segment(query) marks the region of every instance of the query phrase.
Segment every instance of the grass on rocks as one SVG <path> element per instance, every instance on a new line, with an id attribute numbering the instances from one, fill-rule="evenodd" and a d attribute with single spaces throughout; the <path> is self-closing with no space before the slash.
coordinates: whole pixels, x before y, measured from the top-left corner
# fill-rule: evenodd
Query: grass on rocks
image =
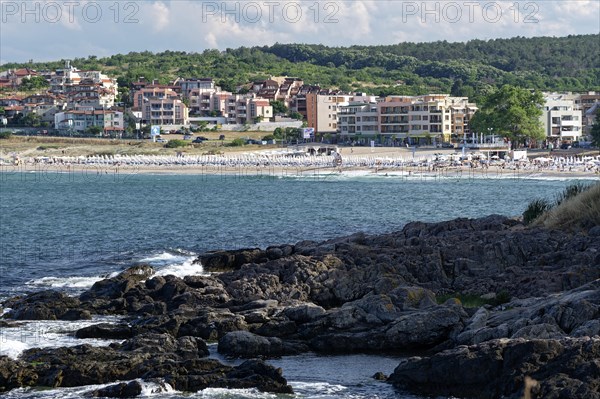
<path id="1" fill-rule="evenodd" d="M 468 308 L 478 308 L 485 305 L 498 306 L 502 304 L 506 303 L 510 301 L 510 296 L 507 292 L 503 291 L 490 298 L 485 298 L 481 296 L 473 294 L 456 293 L 436 295 L 436 300 L 438 304 L 442 304 L 451 299 L 457 299 L 463 307 Z"/>
<path id="2" fill-rule="evenodd" d="M 585 186 L 580 184 L 567 187 L 563 193 L 557 197 L 557 205 L 551 209 L 541 214 L 532 224 L 536 226 L 543 226 L 549 228 L 572 230 L 588 229 L 592 227 L 600 225 L 600 183 Z"/>

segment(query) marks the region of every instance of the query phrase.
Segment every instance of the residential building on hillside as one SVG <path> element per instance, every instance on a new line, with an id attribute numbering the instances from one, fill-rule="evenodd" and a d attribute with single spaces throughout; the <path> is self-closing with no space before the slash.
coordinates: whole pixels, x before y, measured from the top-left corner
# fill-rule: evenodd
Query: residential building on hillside
<path id="1" fill-rule="evenodd" d="M 340 107 L 338 115 L 338 129 L 342 137 L 348 137 L 352 139 L 358 139 L 361 135 L 373 137 L 379 133 L 379 127 L 378 108 L 375 102 L 366 103 L 362 102 L 352 102 L 347 105 Z"/>
<path id="2" fill-rule="evenodd" d="M 325 90 L 320 92 L 310 92 L 306 94 L 306 118 L 308 126 L 314 128 L 316 134 L 337 133 L 338 129 L 338 114 L 343 106 L 347 106 L 352 102 L 376 102 L 376 96 L 368 96 L 364 93 L 358 94 L 347 94 L 337 91 L 326 92 Z"/>
<path id="3" fill-rule="evenodd" d="M 468 102 L 468 97 L 452 97 L 447 94 L 430 94 L 425 96 L 389 96 L 377 104 L 379 113 L 379 130 L 382 135 L 392 136 L 409 143 L 426 141 L 449 142 L 453 133 L 458 137 L 471 133 L 468 122 L 477 110 L 476 105 Z"/>
<path id="4" fill-rule="evenodd" d="M 259 98 L 252 94 L 248 94 L 244 95 L 231 95 L 225 99 L 225 109 L 222 115 L 226 117 L 227 123 L 234 124 L 251 124 L 263 120 L 268 120 L 273 117 L 273 110 L 268 99 Z"/>
<path id="5" fill-rule="evenodd" d="M 542 108 L 542 114 L 540 117 L 546 137 L 547 142 L 557 146 L 564 142 L 569 142 L 579 140 L 582 135 L 582 111 L 575 102 L 577 96 L 570 93 L 545 93 L 544 98 L 545 102 Z"/>
<path id="6" fill-rule="evenodd" d="M 183 98 L 190 98 L 192 92 L 200 93 L 209 92 L 213 92 L 220 91 L 219 87 L 215 85 L 215 83 L 212 78 L 178 78 L 173 82 L 173 86 L 177 86 L 180 87 L 180 92 Z"/>
<path id="7" fill-rule="evenodd" d="M 588 92 L 586 93 L 579 94 L 579 96 L 575 98 L 575 106 L 581 109 L 582 115 L 582 135 L 590 140 L 591 129 L 593 124 L 594 124 L 596 112 L 600 107 L 600 92 Z"/>
<path id="8" fill-rule="evenodd" d="M 104 74 L 100 71 L 90 70 L 79 70 L 72 66 L 68 60 L 65 64 L 65 68 L 57 70 L 50 80 L 50 91 L 57 94 L 67 93 L 75 86 L 82 84 L 88 88 L 92 85 L 103 88 L 113 96 L 113 102 L 118 93 L 118 84 L 116 80 Z"/>
<path id="9" fill-rule="evenodd" d="M 142 108 L 142 123 L 153 125 L 174 125 L 185 126 L 189 124 L 189 119 L 188 108 L 180 99 L 173 97 L 169 97 L 161 98 L 153 97 L 147 100 L 144 100 Z"/>
<path id="10" fill-rule="evenodd" d="M 179 94 L 174 91 L 170 86 L 158 85 L 149 85 L 135 92 L 133 96 L 133 108 L 137 109 L 141 109 L 146 101 L 155 100 L 180 99 Z"/>
<path id="11" fill-rule="evenodd" d="M 123 133 L 125 126 L 123 112 L 110 110 L 98 110 L 91 107 L 87 109 L 79 109 L 60 112 L 55 115 L 54 128 L 63 132 L 84 132 L 93 127 L 99 127 L 105 135 L 111 135 Z"/>
<path id="12" fill-rule="evenodd" d="M 249 88 L 249 91 L 257 95 L 257 97 L 268 99 L 270 101 L 281 101 L 289 108 L 293 99 L 298 93 L 303 82 L 300 78 L 283 76 L 271 77 L 264 81 L 257 81 L 252 83 Z"/>
<path id="13" fill-rule="evenodd" d="M 13 88 L 17 88 L 22 83 L 24 79 L 28 78 L 29 79 L 35 76 L 39 76 L 38 72 L 32 69 L 28 68 L 21 68 L 19 69 L 10 69 L 0 74 L 0 87 Z"/>

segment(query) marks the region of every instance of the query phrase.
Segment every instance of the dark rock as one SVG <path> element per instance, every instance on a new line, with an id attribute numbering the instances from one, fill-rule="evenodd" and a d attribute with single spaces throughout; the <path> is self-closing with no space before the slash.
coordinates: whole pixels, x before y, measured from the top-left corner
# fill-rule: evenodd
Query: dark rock
<path id="1" fill-rule="evenodd" d="M 121 324 L 116 325 L 107 323 L 101 323 L 79 329 L 75 333 L 75 337 L 82 339 L 87 338 L 110 339 L 127 339 L 133 337 L 133 332 L 129 326 Z"/>
<path id="2" fill-rule="evenodd" d="M 199 256 L 195 262 L 196 263 L 201 263 L 204 270 L 210 272 L 219 272 L 235 270 L 239 269 L 242 265 L 250 263 L 261 263 L 267 261 L 268 257 L 265 251 L 256 248 L 254 249 L 245 249 L 226 251 L 220 251 L 208 252 Z"/>
<path id="3" fill-rule="evenodd" d="M 229 332 L 236 331 L 244 331 L 249 328 L 243 316 L 234 314 L 225 309 L 206 309 L 200 313 L 197 317 L 190 319 L 183 323 L 179 329 L 179 336 L 187 335 L 200 337 L 207 340 L 215 340 L 219 339 Z"/>
<path id="4" fill-rule="evenodd" d="M 20 320 L 67 320 L 90 319 L 91 315 L 87 312 L 79 309 L 80 301 L 61 292 L 48 290 L 34 293 L 22 298 L 16 298 L 5 302 L 5 306 L 12 309 L 6 316 L 13 319 Z"/>
<path id="5" fill-rule="evenodd" d="M 107 387 L 95 390 L 85 396 L 98 397 L 121 398 L 130 398 L 139 396 L 142 392 L 142 386 L 140 382 L 136 380 L 126 383 L 121 383 L 108 386 Z"/>
<path id="6" fill-rule="evenodd" d="M 228 385 L 229 388 L 256 388 L 262 391 L 279 393 L 292 394 L 293 390 L 287 383 L 286 379 L 282 377 L 282 370 L 267 364 L 259 360 L 248 360 L 235 368 L 225 376 L 232 381 Z"/>
<path id="7" fill-rule="evenodd" d="M 139 283 L 149 278 L 154 272 L 153 268 L 148 265 L 137 265 L 139 266 L 134 266 L 124 271 L 115 277 L 102 280 L 97 282 L 87 291 L 80 296 L 80 300 L 85 301 L 89 301 L 95 298 L 114 299 L 120 298 Z"/>
<path id="8" fill-rule="evenodd" d="M 589 236 L 596 237 L 600 237 L 600 226 L 597 225 L 589 229 L 588 234 Z"/>
<path id="9" fill-rule="evenodd" d="M 289 319 L 293 321 L 298 324 L 306 323 L 314 320 L 325 313 L 325 311 L 322 307 L 315 305 L 311 303 L 306 304 L 288 307 L 284 308 L 283 314 Z"/>
<path id="10" fill-rule="evenodd" d="M 385 381 L 389 378 L 382 372 L 377 372 L 371 377 L 374 379 L 380 381 Z"/>
<path id="11" fill-rule="evenodd" d="M 522 397 L 526 377 L 531 377 L 539 383 L 535 397 L 546 398 L 578 397 L 595 398 L 600 397 L 598 390 L 600 386 L 600 368 L 597 360 L 600 355 L 600 339 L 583 338 L 579 339 L 547 340 L 496 340 L 469 347 L 462 346 L 424 358 L 418 357 L 409 358 L 401 362 L 388 381 L 401 388 L 429 395 L 450 395 L 468 398 L 479 398 Z"/>
<path id="12" fill-rule="evenodd" d="M 281 339 L 274 337 L 264 337 L 245 331 L 235 331 L 227 333 L 224 337 L 219 340 L 218 347 L 218 352 L 230 356 L 250 358 L 253 357 L 265 356 L 270 357 L 284 355 L 284 347 Z"/>

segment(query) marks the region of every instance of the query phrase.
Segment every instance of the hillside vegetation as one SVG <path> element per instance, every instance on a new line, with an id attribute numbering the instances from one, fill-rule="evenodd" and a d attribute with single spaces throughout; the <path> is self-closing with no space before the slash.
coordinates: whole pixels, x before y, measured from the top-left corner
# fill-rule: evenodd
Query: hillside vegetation
<path id="1" fill-rule="evenodd" d="M 236 91 L 236 86 L 250 81 L 264 79 L 272 75 L 300 76 L 307 84 L 318 84 L 324 87 L 334 87 L 349 91 L 364 91 L 378 95 L 395 94 L 422 94 L 430 92 L 450 92 L 455 95 L 465 95 L 476 99 L 491 88 L 507 84 L 540 90 L 573 91 L 600 90 L 600 35 L 573 35 L 565 37 L 550 37 L 473 40 L 463 43 L 451 43 L 444 41 L 428 43 L 402 43 L 394 45 L 337 47 L 303 44 L 277 44 L 270 46 L 230 49 L 224 51 L 208 50 L 200 53 L 177 51 L 167 51 L 156 54 L 148 51 L 119 54 L 103 58 L 92 56 L 72 60 L 72 65 L 82 69 L 99 69 L 119 78 L 120 85 L 124 86 L 142 76 L 165 83 L 176 77 L 213 77 L 224 90 Z M 39 70 L 62 68 L 64 60 L 52 62 L 24 64 L 9 63 L 1 66 L 2 70 L 26 66 Z"/>

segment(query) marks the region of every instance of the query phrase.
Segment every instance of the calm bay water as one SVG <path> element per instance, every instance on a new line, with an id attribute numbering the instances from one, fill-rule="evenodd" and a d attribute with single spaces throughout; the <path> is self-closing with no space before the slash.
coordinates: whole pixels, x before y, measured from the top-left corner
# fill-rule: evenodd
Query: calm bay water
<path id="1" fill-rule="evenodd" d="M 373 234 L 400 229 L 411 220 L 438 221 L 461 217 L 479 217 L 494 213 L 515 216 L 521 214 L 529 201 L 540 197 L 551 198 L 570 182 L 566 180 L 527 179 L 520 175 L 509 178 L 405 178 L 398 176 L 331 175 L 292 177 L 270 176 L 146 175 L 99 173 L 49 174 L 48 173 L 0 173 L 0 298 L 42 289 L 55 288 L 75 293 L 89 287 L 102 276 L 117 272 L 136 262 L 148 262 L 157 268 L 158 273 L 183 275 L 203 272 L 200 267 L 191 264 L 195 255 L 206 250 L 225 248 L 260 247 L 309 239 L 322 240 L 361 231 Z M 338 398 L 347 397 L 366 398 L 411 397 L 394 391 L 387 385 L 369 379 L 376 370 L 390 374 L 399 359 L 376 356 L 323 358 L 312 354 L 273 361 L 284 373 L 301 397 Z M 75 389 L 40 392 L 14 391 L 7 397 L 78 397 L 82 391 Z M 211 397 L 270 397 L 256 392 L 209 391 L 202 394 Z M 6 349 L 10 342 L 4 335 L 0 349 Z M 182 397 L 174 392 L 159 397 Z"/>

